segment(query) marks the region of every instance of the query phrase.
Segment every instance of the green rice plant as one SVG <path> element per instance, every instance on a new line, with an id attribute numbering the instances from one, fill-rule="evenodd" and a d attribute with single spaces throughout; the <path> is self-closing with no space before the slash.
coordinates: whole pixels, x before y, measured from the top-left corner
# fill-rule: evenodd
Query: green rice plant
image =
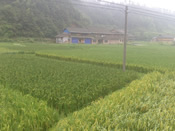
<path id="1" fill-rule="evenodd" d="M 49 106 L 59 110 L 60 114 L 61 113 L 67 114 L 80 109 L 88 105 L 93 101 L 103 97 L 111 93 L 116 90 L 120 89 L 124 87 L 133 80 L 139 78 L 142 74 L 131 71 L 126 71 L 125 74 L 122 70 L 115 68 L 109 68 L 104 66 L 100 66 L 82 63 L 78 63 L 66 61 L 60 61 L 52 59 L 41 58 L 34 55 L 26 54 L 2 54 L 0 57 L 0 81 L 2 84 L 14 89 L 21 91 L 24 94 L 29 94 L 34 97 L 38 98 L 47 102 Z"/>
<path id="2" fill-rule="evenodd" d="M 2 92 L 7 92 L 0 94 L 5 94 L 9 93 L 8 99 L 2 99 L 0 103 L 4 107 L 1 111 L 0 118 L 4 118 L 0 122 L 1 130 L 47 130 L 54 125 L 57 120 L 61 118 L 59 114 L 66 114 L 68 117 L 60 121 L 54 130 L 101 130 L 175 130 L 174 119 L 174 90 L 175 84 L 174 73 L 166 73 L 166 71 L 173 71 L 175 66 L 174 60 L 175 56 L 174 51 L 174 47 L 165 45 L 141 44 L 143 46 L 127 45 L 127 70 L 124 74 L 122 71 L 122 51 L 123 47 L 120 45 L 63 45 L 36 43 L 0 43 L 0 83 L 9 89 L 3 88 Z M 154 71 L 159 71 L 147 75 L 141 80 L 134 81 L 129 85 L 130 82 L 141 77 L 145 73 L 149 73 Z M 19 96 L 10 97 L 14 92 Z M 9 103 L 7 108 L 5 103 Z M 55 108 L 57 112 L 54 116 Z M 46 111 L 50 110 L 48 115 Z M 13 111 L 18 113 L 12 114 Z M 34 105 L 30 104 L 34 101 Z M 40 113 L 43 114 L 41 118 Z M 15 122 L 17 117 L 17 124 Z M 122 88 L 127 86 L 127 88 Z"/>
<path id="3" fill-rule="evenodd" d="M 4 86 L 0 86 L 0 130 L 3 131 L 34 131 L 47 130 L 53 126 L 60 118 L 57 111 L 48 107 L 46 102 L 40 100 L 32 97 L 31 95 L 23 95 L 21 92 L 12 90 L 13 89 L 5 88 Z"/>
<path id="4" fill-rule="evenodd" d="M 104 131 L 113 130 L 119 131 L 122 130 L 175 130 L 175 102 L 174 104 L 175 98 L 175 73 L 171 73 L 161 74 L 157 72 L 153 72 L 144 76 L 141 80 L 137 80 L 132 82 L 128 87 L 114 93 L 102 99 L 92 103 L 93 104 L 81 110 L 74 113 L 68 117 L 59 121 L 57 125 L 53 130 L 57 131 L 68 130 L 76 131 L 91 130 L 99 131 L 104 130 Z"/>
<path id="5" fill-rule="evenodd" d="M 14 51 L 6 48 L 0 47 L 0 54 L 5 53 L 9 53 Z"/>
<path id="6" fill-rule="evenodd" d="M 123 64 L 122 63 L 106 62 L 92 60 L 84 59 L 77 58 L 71 57 L 60 56 L 52 55 L 47 54 L 35 53 L 37 57 L 38 56 L 48 58 L 50 58 L 60 60 L 70 61 L 82 63 L 86 63 L 91 64 L 104 66 L 113 67 L 118 67 L 116 68 L 121 69 L 123 68 Z M 132 70 L 143 73 L 147 73 L 155 71 L 158 71 L 164 73 L 162 72 L 166 72 L 166 69 L 156 68 L 143 66 L 128 64 L 130 65 L 126 65 L 126 67 L 128 70 Z"/>
<path id="7" fill-rule="evenodd" d="M 56 45 L 50 46 L 49 45 L 47 50 L 45 47 L 39 49 L 39 47 L 35 52 L 43 54 L 53 55 L 58 56 L 62 56 L 75 58 L 84 59 L 95 61 L 105 62 L 114 63 L 122 63 L 123 61 L 123 45 Z M 127 47 L 127 64 L 130 65 L 145 66 L 143 67 L 161 68 L 165 69 L 167 68 L 173 70 L 175 69 L 175 63 L 174 58 L 175 60 L 175 54 L 174 49 L 175 51 L 175 46 L 167 45 L 163 45 L 152 43 L 146 42 L 144 43 L 140 42 L 139 44 L 135 45 L 128 44 Z"/>
<path id="8" fill-rule="evenodd" d="M 93 61 L 107 62 L 112 63 L 121 64 L 123 60 L 123 45 L 87 45 L 65 44 L 57 44 L 37 42 L 33 43 L 19 43 L 15 42 L 17 43 L 0 43 L 0 47 L 5 49 L 17 51 L 32 52 L 36 52 L 40 54 L 45 54 L 57 56 L 61 56 L 75 58 L 83 59 Z M 167 45 L 162 45 L 154 43 L 144 42 L 135 42 L 133 45 L 132 43 L 127 45 L 127 64 L 130 65 L 142 66 L 146 67 L 157 68 L 167 68 L 173 70 L 174 70 L 175 64 L 174 60 L 175 58 L 175 54 L 174 52 L 175 46 Z"/>

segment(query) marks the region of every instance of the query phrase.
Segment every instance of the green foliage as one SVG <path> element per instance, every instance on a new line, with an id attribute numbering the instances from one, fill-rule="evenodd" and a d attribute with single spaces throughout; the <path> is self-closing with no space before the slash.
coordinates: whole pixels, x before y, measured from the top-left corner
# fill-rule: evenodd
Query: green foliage
<path id="1" fill-rule="evenodd" d="M 145 76 L 141 80 L 137 80 L 133 82 L 126 88 L 122 90 L 116 92 L 108 96 L 104 99 L 95 102 L 90 106 L 80 111 L 74 113 L 70 116 L 62 120 L 60 120 L 57 126 L 54 130 L 70 130 L 74 131 L 89 130 L 95 130 L 99 131 L 104 130 L 104 131 L 111 130 L 166 130 L 175 130 L 175 122 L 174 124 L 175 116 L 175 106 L 174 102 L 175 98 L 175 81 L 174 83 L 175 73 L 168 73 L 164 75 L 157 72 L 149 74 Z"/>
<path id="2" fill-rule="evenodd" d="M 11 89 L 0 86 L 0 130 L 3 131 L 20 131 L 24 130 L 27 131 L 31 131 L 38 130 L 36 131 L 44 130 L 48 130 L 52 125 L 58 121 L 59 117 L 58 113 L 54 110 L 48 107 L 47 108 L 47 103 L 43 101 L 39 101 L 39 100 L 29 95 L 22 95 L 22 93 Z"/>
<path id="3" fill-rule="evenodd" d="M 53 0 L 26 0 L 20 0 L 6 1 L 2 0 L 4 1 L 0 1 L 0 20 L 1 18 L 0 25 L 0 36 L 3 37 L 52 37 L 56 36 L 58 32 L 62 32 L 62 30 L 68 26 L 75 25 L 85 25 L 89 22 L 84 18 L 82 17 L 80 13 L 73 8 L 71 4 L 61 4 L 57 1 Z M 69 3 L 69 0 L 62 0 L 62 2 Z"/>

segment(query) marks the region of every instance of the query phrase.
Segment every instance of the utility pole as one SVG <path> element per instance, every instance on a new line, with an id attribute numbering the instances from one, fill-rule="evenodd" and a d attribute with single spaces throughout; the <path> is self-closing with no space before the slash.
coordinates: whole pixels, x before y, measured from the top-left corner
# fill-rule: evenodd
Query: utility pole
<path id="1" fill-rule="evenodd" d="M 128 6 L 126 6 L 125 9 L 125 26 L 124 39 L 124 44 L 123 57 L 123 70 L 125 73 L 126 67 L 126 52 L 127 38 L 127 33 L 128 19 Z"/>

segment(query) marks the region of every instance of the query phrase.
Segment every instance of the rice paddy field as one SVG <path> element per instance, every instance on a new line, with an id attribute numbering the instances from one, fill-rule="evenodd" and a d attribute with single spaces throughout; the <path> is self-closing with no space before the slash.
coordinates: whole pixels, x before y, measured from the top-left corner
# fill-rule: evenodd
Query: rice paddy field
<path id="1" fill-rule="evenodd" d="M 3 49 L 15 51 L 27 51 L 39 53 L 52 55 L 69 57 L 85 59 L 99 61 L 107 62 L 122 63 L 123 55 L 123 46 L 121 45 L 75 45 L 77 44 L 62 45 L 39 43 L 1 43 L 0 45 Z M 174 44 L 168 43 L 169 44 L 163 43 L 159 44 L 161 43 L 140 42 L 135 42 L 133 43 L 129 43 L 127 47 L 127 63 L 130 64 L 147 66 L 152 67 L 158 67 L 165 68 L 174 69 L 175 65 L 175 61 L 173 59 L 175 58 L 175 54 L 174 52 L 175 48 Z"/>
<path id="2" fill-rule="evenodd" d="M 18 43 L 0 43 L 0 130 L 4 131 L 23 130 L 32 131 L 30 130 L 42 131 L 46 130 L 61 131 L 83 131 L 120 130 L 175 130 L 175 107 L 174 103 L 175 89 L 175 46 L 172 44 L 164 44 L 140 42 L 130 43 L 127 47 L 127 68 L 126 72 L 122 72 L 122 53 L 123 49 L 122 45 L 75 45 L 71 44 L 61 45 L 49 43 L 26 43 L 22 42 Z"/>

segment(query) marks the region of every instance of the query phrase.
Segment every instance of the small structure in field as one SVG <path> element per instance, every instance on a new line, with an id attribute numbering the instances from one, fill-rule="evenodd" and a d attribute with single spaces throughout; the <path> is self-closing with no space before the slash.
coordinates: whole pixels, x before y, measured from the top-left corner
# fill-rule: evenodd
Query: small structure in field
<path id="1" fill-rule="evenodd" d="M 158 36 L 153 38 L 152 41 L 161 42 L 174 42 L 175 41 L 175 37 L 170 36 L 166 36 L 160 35 Z"/>
<path id="2" fill-rule="evenodd" d="M 112 30 L 105 29 L 99 28 L 68 28 L 64 29 L 63 33 L 56 36 L 56 43 L 73 43 L 78 44 L 76 43 L 89 44 L 112 44 L 123 43 L 124 33 L 122 31 Z"/>

